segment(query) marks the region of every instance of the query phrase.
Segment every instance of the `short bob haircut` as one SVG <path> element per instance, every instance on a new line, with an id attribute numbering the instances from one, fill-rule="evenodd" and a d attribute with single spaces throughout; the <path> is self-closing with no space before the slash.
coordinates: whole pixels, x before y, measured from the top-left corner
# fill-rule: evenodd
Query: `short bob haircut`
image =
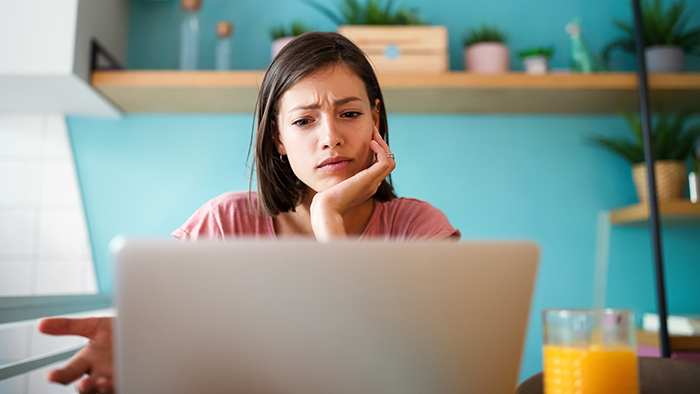
<path id="1" fill-rule="evenodd" d="M 363 80 L 372 109 L 376 107 L 375 100 L 379 98 L 379 133 L 388 144 L 388 128 L 384 101 L 378 81 L 372 67 L 363 51 L 342 35 L 330 32 L 309 32 L 299 36 L 286 45 L 273 60 L 262 81 L 257 100 L 255 110 L 257 124 L 255 134 L 254 152 L 251 173 L 251 182 L 255 171 L 257 178 L 259 212 L 269 216 L 274 216 L 280 213 L 293 211 L 303 200 L 306 187 L 294 173 L 288 162 L 280 157 L 275 144 L 277 118 L 280 100 L 284 93 L 302 79 L 323 69 L 338 65 L 346 67 Z M 385 202 L 396 198 L 390 176 L 380 184 L 373 198 L 381 202 Z"/>

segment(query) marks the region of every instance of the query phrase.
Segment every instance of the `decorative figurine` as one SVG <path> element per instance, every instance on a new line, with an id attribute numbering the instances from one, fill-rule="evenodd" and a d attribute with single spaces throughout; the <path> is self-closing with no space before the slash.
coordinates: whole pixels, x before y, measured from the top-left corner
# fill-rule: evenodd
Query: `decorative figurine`
<path id="1" fill-rule="evenodd" d="M 566 31 L 571 37 L 572 49 L 570 63 L 571 70 L 575 72 L 581 72 L 585 74 L 589 74 L 596 71 L 601 71 L 603 68 L 599 58 L 588 49 L 581 36 L 581 29 L 579 20 L 576 18 L 566 25 Z"/>

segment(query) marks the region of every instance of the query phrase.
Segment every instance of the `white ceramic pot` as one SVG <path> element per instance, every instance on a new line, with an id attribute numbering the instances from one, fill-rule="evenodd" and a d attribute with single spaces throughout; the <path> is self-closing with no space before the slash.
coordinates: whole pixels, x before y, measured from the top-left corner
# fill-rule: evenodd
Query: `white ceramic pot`
<path id="1" fill-rule="evenodd" d="M 509 63 L 509 58 L 508 47 L 502 43 L 488 42 L 484 42 L 471 45 L 464 50 L 464 62 L 466 71 L 477 73 L 506 73 L 510 70 Z"/>
<path id="2" fill-rule="evenodd" d="M 689 177 L 689 189 L 690 199 L 692 203 L 697 203 L 700 199 L 700 178 L 696 172 L 690 172 Z"/>
<path id="3" fill-rule="evenodd" d="M 274 59 L 281 49 L 289 43 L 289 42 L 295 38 L 296 37 L 283 37 L 273 41 L 272 45 L 271 54 L 271 58 Z"/>
<path id="4" fill-rule="evenodd" d="M 647 65 L 647 71 L 650 73 L 679 73 L 683 71 L 683 52 L 682 47 L 666 45 L 657 45 L 648 47 L 645 49 L 645 53 Z"/>
<path id="5" fill-rule="evenodd" d="M 527 74 L 542 75 L 548 73 L 548 66 L 549 60 L 547 56 L 541 55 L 537 55 L 533 56 L 529 56 L 523 59 L 525 67 L 525 71 Z"/>

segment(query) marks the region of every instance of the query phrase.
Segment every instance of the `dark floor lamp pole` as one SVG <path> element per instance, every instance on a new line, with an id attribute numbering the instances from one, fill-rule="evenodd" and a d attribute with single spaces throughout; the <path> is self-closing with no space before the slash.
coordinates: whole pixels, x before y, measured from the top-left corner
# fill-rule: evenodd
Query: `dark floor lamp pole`
<path id="1" fill-rule="evenodd" d="M 644 48 L 643 21 L 640 0 L 632 0 L 635 25 L 638 89 L 640 104 L 640 112 L 643 135 L 645 160 L 647 172 L 647 179 L 649 199 L 650 222 L 656 278 L 657 305 L 659 320 L 659 339 L 662 357 L 670 357 L 670 346 L 667 325 L 667 318 L 666 297 L 662 253 L 662 247 L 660 238 L 658 209 L 654 165 L 653 147 L 651 141 L 651 130 L 649 106 L 649 99 L 648 78 Z"/>

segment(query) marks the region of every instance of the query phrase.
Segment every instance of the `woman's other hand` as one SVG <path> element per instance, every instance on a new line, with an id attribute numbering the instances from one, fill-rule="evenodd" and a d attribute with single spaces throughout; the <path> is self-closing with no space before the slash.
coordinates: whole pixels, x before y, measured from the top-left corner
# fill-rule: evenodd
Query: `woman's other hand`
<path id="1" fill-rule="evenodd" d="M 376 192 L 381 183 L 396 167 L 393 157 L 387 157 L 391 152 L 388 145 L 381 137 L 375 125 L 370 147 L 374 152 L 376 156 L 374 163 L 367 168 L 344 181 L 314 196 L 310 209 L 312 227 L 316 238 L 320 241 L 326 241 L 333 238 L 346 238 L 343 215 L 350 210 L 358 206 L 372 197 Z"/>
<path id="2" fill-rule="evenodd" d="M 78 335 L 89 339 L 89 342 L 60 369 L 52 370 L 47 377 L 49 381 L 63 384 L 65 385 L 77 380 L 87 374 L 88 376 L 81 379 L 77 384 L 78 389 L 81 394 L 114 393 L 113 376 L 114 378 L 112 339 L 112 326 L 113 318 L 109 317 L 71 319 L 65 318 L 48 318 L 40 321 L 38 327 L 39 332 L 51 335 Z"/>

